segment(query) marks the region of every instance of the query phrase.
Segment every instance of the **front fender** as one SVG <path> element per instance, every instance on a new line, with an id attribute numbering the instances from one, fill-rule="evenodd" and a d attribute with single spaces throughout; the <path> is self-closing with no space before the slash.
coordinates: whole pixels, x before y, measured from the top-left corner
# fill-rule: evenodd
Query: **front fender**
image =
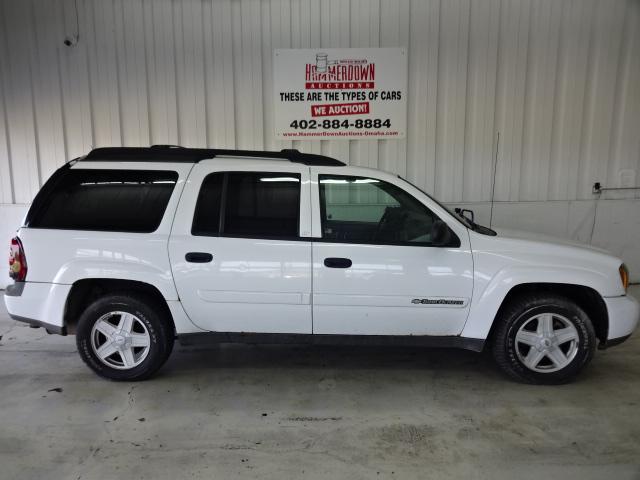
<path id="1" fill-rule="evenodd" d="M 476 273 L 476 280 L 474 284 L 474 292 L 469 315 L 460 336 L 485 339 L 488 335 L 497 313 L 510 290 L 518 285 L 542 283 L 547 284 L 564 284 L 588 287 L 594 290 L 604 297 L 611 289 L 611 279 L 609 275 L 599 271 L 576 267 L 567 267 L 524 265 L 504 268 L 488 280 L 486 276 Z"/>

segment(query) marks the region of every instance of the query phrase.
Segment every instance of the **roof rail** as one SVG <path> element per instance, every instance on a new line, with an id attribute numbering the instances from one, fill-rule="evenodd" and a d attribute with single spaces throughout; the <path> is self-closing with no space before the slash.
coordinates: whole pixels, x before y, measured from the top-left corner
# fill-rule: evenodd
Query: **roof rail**
<path id="1" fill-rule="evenodd" d="M 345 166 L 345 163 L 333 158 L 321 155 L 304 153 L 294 149 L 284 149 L 280 151 L 264 151 L 242 150 L 186 148 L 172 145 L 156 145 L 149 147 L 113 147 L 95 148 L 79 161 L 111 161 L 144 162 L 175 162 L 196 163 L 202 160 L 218 157 L 246 157 L 272 159 L 285 159 L 291 162 L 312 166 Z"/>

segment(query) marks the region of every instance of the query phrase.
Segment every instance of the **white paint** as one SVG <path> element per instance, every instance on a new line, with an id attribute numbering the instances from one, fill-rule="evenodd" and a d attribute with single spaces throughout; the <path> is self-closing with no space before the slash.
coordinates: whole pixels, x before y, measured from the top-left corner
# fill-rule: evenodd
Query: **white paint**
<path id="1" fill-rule="evenodd" d="M 618 324 L 613 331 L 631 333 L 637 323 L 640 310 L 637 302 L 625 294 L 619 274 L 620 259 L 600 249 L 572 244 L 568 242 L 558 242 L 551 238 L 545 238 L 525 232 L 499 232 L 497 236 L 486 236 L 470 231 L 469 233 L 474 262 L 474 293 L 469 317 L 461 335 L 476 338 L 486 338 L 496 315 L 506 295 L 514 286 L 525 283 L 545 283 L 550 281 L 554 283 L 578 285 L 590 288 L 604 297 L 624 297 L 628 308 L 620 308 L 615 311 L 625 318 L 613 317 L 613 311 L 609 311 L 609 322 Z M 631 319 L 627 318 L 625 314 L 631 314 Z"/>
<path id="2" fill-rule="evenodd" d="M 29 282 L 50 282 L 70 285 L 81 279 L 90 278 L 124 278 L 148 283 L 156 287 L 167 300 L 177 300 L 178 296 L 172 279 L 170 266 L 166 249 L 175 210 L 187 176 L 193 165 L 185 163 L 179 164 L 159 164 L 148 163 L 146 167 L 152 169 L 164 169 L 178 172 L 179 177 L 166 209 L 167 214 L 162 220 L 157 230 L 151 234 L 111 232 L 61 230 L 24 228 L 20 230 L 20 238 L 23 244 L 27 259 Z M 71 168 L 78 169 L 94 169 L 103 168 L 122 169 L 139 168 L 139 163 L 111 162 L 107 165 L 96 162 L 92 163 L 79 162 Z"/>
<path id="3" fill-rule="evenodd" d="M 631 281 L 640 282 L 640 200 L 620 200 L 605 199 L 597 201 L 593 200 L 524 202 L 498 202 L 494 205 L 492 226 L 545 234 L 562 239 L 567 239 L 603 248 L 623 259 L 629 268 Z M 474 209 L 476 221 L 488 226 L 490 218 L 490 203 L 476 203 L 454 204 L 451 205 Z"/>
<path id="4" fill-rule="evenodd" d="M 557 283 L 588 287 L 604 298 L 608 305 L 609 339 L 627 336 L 637 327 L 640 304 L 626 293 L 619 274 L 620 259 L 600 249 L 556 242 L 516 232 L 502 232 L 495 237 L 467 229 L 460 220 L 421 191 L 391 174 L 360 167 L 308 167 L 279 160 L 236 159 L 205 160 L 197 164 L 149 163 L 148 168 L 174 170 L 180 175 L 157 231 L 147 234 L 20 228 L 19 236 L 27 253 L 33 260 L 20 296 L 5 296 L 8 313 L 62 327 L 67 294 L 74 282 L 88 278 L 108 278 L 134 280 L 155 286 L 178 314 L 177 334 L 197 331 L 319 334 L 460 336 L 485 340 L 500 307 L 512 287 L 528 283 Z M 324 174 L 367 177 L 375 181 L 391 183 L 402 189 L 444 221 L 460 241 L 459 246 L 438 247 L 326 242 L 317 220 L 321 214 L 319 202 L 309 200 L 319 197 L 319 175 Z M 223 232 L 218 236 L 191 235 L 193 214 L 203 180 L 212 172 L 240 170 L 300 175 L 299 233 L 310 229 L 313 238 L 274 239 L 234 237 Z M 79 162 L 71 168 L 139 168 L 133 163 Z M 413 301 L 421 298 L 463 300 L 459 308 Z M 211 262 L 189 263 L 185 255 L 191 251 L 211 254 Z M 350 259 L 347 268 L 331 268 L 323 261 L 330 256 Z M 178 299 L 186 315 L 176 308 Z"/>
<path id="5" fill-rule="evenodd" d="M 194 166 L 176 214 L 169 244 L 169 255 L 175 284 L 186 313 L 197 326 L 205 330 L 271 333 L 312 333 L 311 312 L 311 241 L 275 240 L 192 235 L 193 213 L 203 179 L 209 174 L 221 171 L 265 171 L 301 175 L 300 213 L 300 232 L 310 232 L 310 216 L 309 167 L 284 161 L 247 159 L 204 160 Z M 212 254 L 212 261 L 207 263 L 189 263 L 184 256 L 189 252 L 203 252 Z"/>
<path id="6" fill-rule="evenodd" d="M 491 197 L 497 131 L 500 135 L 495 192 L 494 225 L 525 228 L 590 241 L 594 215 L 592 185 L 596 180 L 609 187 L 630 185 L 640 170 L 640 3 L 636 1 L 504 0 L 390 0 L 370 1 L 227 0 L 131 1 L 55 0 L 47 2 L 0 0 L 0 241 L 6 242 L 41 184 L 63 161 L 86 153 L 93 146 L 168 144 L 265 149 L 293 148 L 332 155 L 354 165 L 371 166 L 402 175 L 447 203 L 470 203 L 480 212 Z M 406 48 L 408 56 L 407 138 L 402 140 L 280 141 L 274 138 L 273 50 L 279 48 Z M 640 282 L 639 191 L 605 192 L 598 208 L 592 242 L 610 248 L 630 265 L 632 279 Z M 80 37 L 76 47 L 65 47 L 62 40 L 76 31 L 77 2 Z"/>
<path id="7" fill-rule="evenodd" d="M 629 268 L 631 282 L 640 282 L 640 253 L 638 249 L 640 242 L 640 200 L 602 200 L 598 202 L 597 214 L 595 210 L 595 201 L 579 201 L 523 202 L 499 202 L 494 205 L 493 227 L 521 230 L 536 233 L 541 233 L 562 239 L 567 239 L 604 248 L 623 259 Z M 8 251 L 10 239 L 14 236 L 29 205 L 0 205 L 0 226 L 4 227 L 0 241 L 0 250 L 4 244 Z M 484 201 L 479 203 L 450 204 L 451 207 L 462 207 L 474 209 L 476 220 L 485 225 L 489 225 L 490 205 Z M 4 265 L 0 264 L 0 288 L 4 288 L 10 281 L 8 274 L 8 264 Z M 594 212 L 597 216 L 594 226 Z"/>
<path id="8" fill-rule="evenodd" d="M 39 283 L 31 282 L 26 285 L 21 296 L 4 296 L 7 309 L 13 315 L 20 317 L 39 320 L 55 326 L 64 326 L 64 313 L 68 295 L 71 289 L 71 285 L 49 283 Z"/>
<path id="9" fill-rule="evenodd" d="M 615 318 L 615 322 L 610 323 L 608 334 L 609 338 L 617 338 L 624 337 L 633 332 L 637 325 L 640 314 L 640 304 L 636 301 L 628 301 L 631 297 L 630 295 L 623 297 L 604 298 L 609 316 Z"/>
<path id="10" fill-rule="evenodd" d="M 381 171 L 354 167 L 311 167 L 312 198 L 319 199 L 318 175 L 323 174 L 360 176 L 386 182 L 408 191 L 427 205 L 431 211 L 441 218 L 450 218 L 448 224 L 461 241 L 460 248 L 446 248 L 407 246 L 392 246 L 321 242 L 313 243 L 313 332 L 323 334 L 427 335 L 458 335 L 466 321 L 473 289 L 473 263 L 467 229 L 421 192 L 397 177 Z M 411 301 L 428 297 L 447 298 L 461 298 L 464 302 L 463 308 L 452 308 L 446 305 L 433 305 L 415 304 Z M 354 263 L 350 268 L 327 268 L 322 261 L 328 257 L 348 258 Z M 314 237 L 322 237 L 319 202 L 312 211 Z"/>

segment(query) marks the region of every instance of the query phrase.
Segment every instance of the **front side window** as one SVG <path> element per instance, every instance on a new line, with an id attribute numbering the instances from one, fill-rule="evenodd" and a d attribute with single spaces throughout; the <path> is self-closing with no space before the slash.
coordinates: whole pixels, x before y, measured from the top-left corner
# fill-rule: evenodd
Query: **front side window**
<path id="1" fill-rule="evenodd" d="M 431 244 L 431 227 L 438 217 L 419 201 L 397 186 L 377 179 L 362 177 L 327 175 L 319 175 L 322 231 L 323 239 L 338 242 L 372 244 L 427 245 Z"/>
<path id="2" fill-rule="evenodd" d="M 209 174 L 203 182 L 197 203 L 192 230 L 192 235 L 199 235 L 259 238 L 291 238 L 298 237 L 298 229 L 301 178 L 299 174 L 289 173 L 240 172 L 227 172 Z"/>
<path id="3" fill-rule="evenodd" d="M 157 229 L 161 221 L 178 178 L 177 172 L 157 170 L 112 170 L 90 169 L 69 169 L 57 179 L 46 199 L 41 200 L 29 223 L 29 227 L 39 228 L 106 231 L 151 233 Z"/>

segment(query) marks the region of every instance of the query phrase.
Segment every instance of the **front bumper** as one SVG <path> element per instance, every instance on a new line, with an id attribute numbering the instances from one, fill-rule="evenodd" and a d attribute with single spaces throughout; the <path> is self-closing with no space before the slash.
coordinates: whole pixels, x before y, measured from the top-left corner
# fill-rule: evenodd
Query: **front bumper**
<path id="1" fill-rule="evenodd" d="M 65 335 L 66 331 L 64 323 L 64 310 L 71 285 L 47 283 L 28 282 L 20 283 L 16 282 L 15 284 L 8 286 L 5 292 L 4 299 L 7 310 L 11 318 L 35 326 L 43 327 L 53 333 Z"/>
<path id="2" fill-rule="evenodd" d="M 638 324 L 640 317 L 640 303 L 632 296 L 626 295 L 618 297 L 608 297 L 604 298 L 608 313 L 609 325 L 607 340 L 605 347 L 612 346 L 622 343 L 625 340 L 632 334 Z"/>

